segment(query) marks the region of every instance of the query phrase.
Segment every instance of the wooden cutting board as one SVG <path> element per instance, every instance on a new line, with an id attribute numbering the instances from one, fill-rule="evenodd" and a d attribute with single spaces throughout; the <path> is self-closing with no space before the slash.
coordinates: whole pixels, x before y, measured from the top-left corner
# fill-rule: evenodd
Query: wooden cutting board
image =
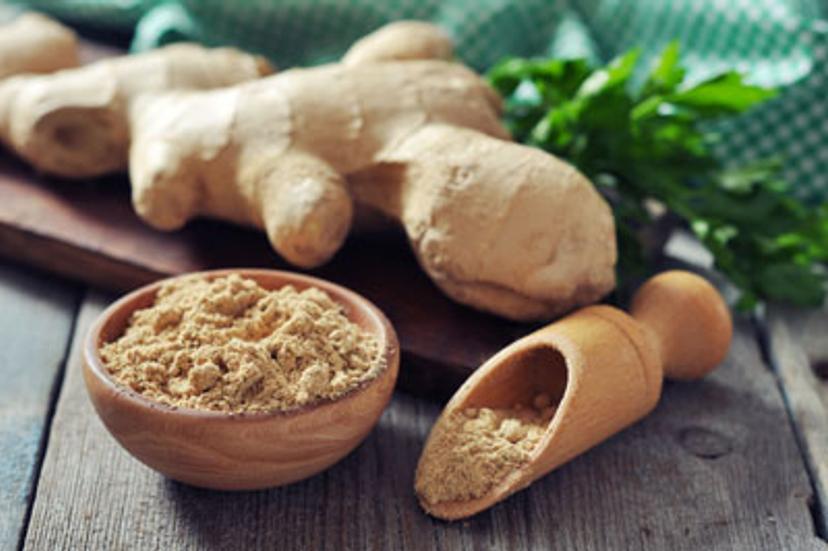
<path id="1" fill-rule="evenodd" d="M 263 233 L 214 221 L 195 221 L 179 232 L 162 233 L 145 226 L 132 211 L 126 176 L 84 182 L 61 181 L 42 177 L 9 155 L 0 154 L 0 256 L 70 277 L 106 290 L 123 292 L 171 274 L 224 267 L 264 267 L 293 270 L 272 251 Z M 340 283 L 369 298 L 386 313 L 399 334 L 403 355 L 400 385 L 418 393 L 446 395 L 491 354 L 532 329 L 530 325 L 511 323 L 449 301 L 421 271 L 402 233 L 353 237 L 328 265 L 308 273 Z"/>

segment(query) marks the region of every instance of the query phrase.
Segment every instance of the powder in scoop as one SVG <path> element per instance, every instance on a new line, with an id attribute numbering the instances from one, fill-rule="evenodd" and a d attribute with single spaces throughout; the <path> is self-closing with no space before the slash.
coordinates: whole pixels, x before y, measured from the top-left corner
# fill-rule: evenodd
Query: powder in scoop
<path id="1" fill-rule="evenodd" d="M 313 287 L 300 291 L 289 285 L 270 292 L 254 281 L 235 274 L 210 280 L 200 276 L 176 279 L 162 286 L 152 306 L 134 312 L 126 330 L 120 338 L 103 346 L 99 352 L 107 369 L 116 381 L 152 400 L 179 407 L 230 412 L 247 412 L 285 410 L 341 396 L 353 388 L 377 376 L 384 366 L 378 340 L 347 318 L 341 306 L 322 290 Z"/>
<path id="2" fill-rule="evenodd" d="M 416 491 L 424 503 L 435 504 L 450 501 L 464 501 L 482 497 L 509 475 L 528 461 L 532 452 L 540 441 L 555 411 L 547 394 L 540 394 L 534 399 L 532 408 L 517 406 L 511 409 L 469 408 L 451 413 L 436 425 L 423 453 L 417 470 Z"/>

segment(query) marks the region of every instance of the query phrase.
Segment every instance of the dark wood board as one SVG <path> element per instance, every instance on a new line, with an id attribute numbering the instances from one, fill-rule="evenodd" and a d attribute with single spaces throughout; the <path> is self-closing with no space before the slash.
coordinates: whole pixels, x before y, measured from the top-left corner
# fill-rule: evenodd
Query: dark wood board
<path id="1" fill-rule="evenodd" d="M 15 549 L 20 539 L 37 477 L 44 435 L 48 433 L 53 392 L 72 336 L 72 326 L 81 290 L 56 278 L 28 273 L 0 263 L 0 549 Z"/>
<path id="2" fill-rule="evenodd" d="M 753 550 L 826 549 L 816 536 L 808 505 L 813 493 L 774 376 L 762 359 L 753 325 L 740 321 L 728 361 L 699 383 L 667 384 L 660 405 L 647 419 L 546 477 L 532 487 L 469 521 L 449 524 L 430 519 L 419 510 L 412 492 L 413 471 L 424 440 L 440 406 L 398 393 L 376 429 L 354 453 L 323 474 L 285 488 L 256 492 L 226 493 L 201 490 L 166 480 L 128 456 L 110 437 L 94 413 L 83 388 L 78 344 L 90 323 L 109 299 L 91 296 L 82 308 L 28 530 L 24 549 L 167 549 L 171 550 L 270 549 L 474 549 L 683 550 L 748 549 Z"/>
<path id="3" fill-rule="evenodd" d="M 144 224 L 132 211 L 126 177 L 113 177 L 90 182 L 61 181 L 40 177 L 10 156 L 0 156 L 0 255 L 112 291 L 126 291 L 163 277 L 193 271 L 226 267 L 264 267 L 293 270 L 274 253 L 262 232 L 207 220 L 196 221 L 176 233 L 157 232 Z M 445 395 L 488 357 L 509 342 L 531 330 L 531 326 L 509 322 L 457 304 L 446 298 L 421 271 L 403 235 L 394 232 L 352 238 L 330 263 L 309 273 L 343 284 L 372 300 L 388 315 L 398 333 L 404 357 L 400 385 L 419 393 Z"/>

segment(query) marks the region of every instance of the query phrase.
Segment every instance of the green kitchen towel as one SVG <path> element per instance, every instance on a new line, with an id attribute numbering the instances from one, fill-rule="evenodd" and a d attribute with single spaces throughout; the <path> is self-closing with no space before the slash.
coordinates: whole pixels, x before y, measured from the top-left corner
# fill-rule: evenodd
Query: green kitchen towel
<path id="1" fill-rule="evenodd" d="M 745 116 L 717 126 L 724 136 L 716 154 L 736 163 L 760 157 L 779 156 L 785 160 L 785 174 L 799 196 L 814 201 L 828 201 L 828 4 L 818 0 L 316 0 L 20 0 L 11 2 L 47 12 L 69 21 L 123 28 L 135 27 L 133 50 L 144 50 L 170 41 L 196 40 L 213 45 L 234 45 L 269 56 L 279 67 L 320 63 L 337 59 L 354 40 L 387 22 L 404 18 L 429 20 L 442 26 L 455 38 L 459 58 L 481 71 L 503 57 L 540 55 L 583 56 L 602 62 L 629 48 L 640 45 L 645 55 L 653 55 L 672 39 L 680 40 L 691 78 L 698 79 L 731 67 L 748 73 L 753 83 L 784 88 L 780 97 Z"/>

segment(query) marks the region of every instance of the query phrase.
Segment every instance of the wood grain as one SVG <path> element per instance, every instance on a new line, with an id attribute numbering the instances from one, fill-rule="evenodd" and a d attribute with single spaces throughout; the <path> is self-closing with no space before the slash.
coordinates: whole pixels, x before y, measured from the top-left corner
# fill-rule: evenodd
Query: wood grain
<path id="1" fill-rule="evenodd" d="M 18 544 L 30 501 L 32 488 L 40 461 L 40 449 L 53 399 L 52 393 L 63 363 L 71 337 L 71 330 L 79 292 L 72 286 L 47 276 L 4 264 L 0 264 L 0 383 L 0 549 L 11 549 Z"/>
<path id="2" fill-rule="evenodd" d="M 816 537 L 807 504 L 812 492 L 773 374 L 762 362 L 751 325 L 740 322 L 727 363 L 704 380 L 693 383 L 667 383 L 661 403 L 651 416 L 498 506 L 464 523 L 446 524 L 426 517 L 418 508 L 412 492 L 413 470 L 427 432 L 440 406 L 398 393 L 370 438 L 341 463 L 321 475 L 285 488 L 262 492 L 226 493 L 199 490 L 166 480 L 133 460 L 111 440 L 92 410 L 81 381 L 78 341 L 106 301 L 94 295 L 82 309 L 63 393 L 59 401 L 26 541 L 26 549 L 468 549 L 769 549 L 825 549 Z"/>
<path id="3" fill-rule="evenodd" d="M 272 251 L 263 233 L 212 221 L 196 221 L 177 233 L 156 232 L 141 222 L 131 209 L 126 178 L 111 178 L 88 182 L 62 182 L 38 177 L 19 162 L 0 155 L 0 254 L 109 290 L 125 291 L 164 277 L 191 271 L 228 267 L 265 267 L 293 270 Z M 408 368 L 401 373 L 401 386 L 425 394 L 447 395 L 474 369 L 502 346 L 533 329 L 530 325 L 513 323 L 471 310 L 447 299 L 421 271 L 403 235 L 395 233 L 352 238 L 330 264 L 309 273 L 347 286 L 378 304 L 394 324 Z"/>
<path id="4" fill-rule="evenodd" d="M 828 310 L 805 311 L 775 308 L 769 314 L 766 326 L 766 343 L 771 361 L 775 369 L 795 427 L 803 454 L 807 462 L 817 500 L 813 508 L 819 532 L 823 537 L 828 536 L 828 379 L 828 372 L 820 374 L 818 370 L 821 361 L 826 360 L 826 337 L 828 333 Z"/>

